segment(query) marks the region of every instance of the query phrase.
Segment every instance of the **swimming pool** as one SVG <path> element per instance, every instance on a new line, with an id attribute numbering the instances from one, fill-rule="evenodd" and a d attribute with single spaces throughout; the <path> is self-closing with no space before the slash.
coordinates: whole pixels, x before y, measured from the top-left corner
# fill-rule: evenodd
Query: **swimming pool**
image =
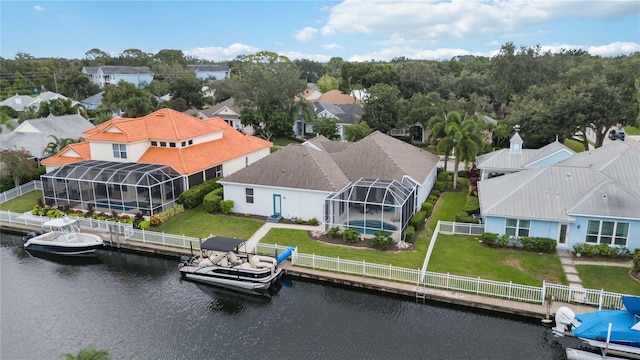
<path id="1" fill-rule="evenodd" d="M 345 225 L 354 229 L 363 234 L 374 234 L 380 231 L 385 231 L 392 232 L 398 230 L 397 226 L 384 222 L 377 220 L 353 220 L 345 223 Z"/>

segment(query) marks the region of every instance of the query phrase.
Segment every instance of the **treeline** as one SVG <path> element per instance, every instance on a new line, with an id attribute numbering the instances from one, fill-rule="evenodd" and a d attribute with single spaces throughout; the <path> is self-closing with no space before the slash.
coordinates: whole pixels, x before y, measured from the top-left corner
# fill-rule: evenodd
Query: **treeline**
<path id="1" fill-rule="evenodd" d="M 390 61 L 349 62 L 337 57 L 325 63 L 305 59 L 292 61 L 274 53 L 265 52 L 244 56 L 218 64 L 230 66 L 232 74 L 230 79 L 209 84 L 217 90 L 214 102 L 234 96 L 243 109 L 243 123 L 273 123 L 269 131 L 275 135 L 286 132 L 292 122 L 290 110 L 296 106 L 290 95 L 302 90 L 307 82 L 314 82 L 322 92 L 338 89 L 345 93 L 358 89 L 368 89 L 370 96 L 364 107 L 363 118 L 372 129 L 386 132 L 390 129 L 420 124 L 426 127 L 433 116 L 444 116 L 454 110 L 466 117 L 488 115 L 499 120 L 498 128 L 494 130 L 494 146 L 504 145 L 512 133 L 511 126 L 520 124 L 526 147 L 536 147 L 554 140 L 576 137 L 586 145 L 586 133 L 591 130 L 596 133 L 596 146 L 600 146 L 610 126 L 631 124 L 638 126 L 640 109 L 640 53 L 610 58 L 592 56 L 582 50 L 564 50 L 557 53 L 543 52 L 539 46 L 528 47 L 505 43 L 494 57 L 459 56 L 446 61 L 413 60 L 405 58 L 397 58 Z M 173 103 L 164 105 L 179 110 L 206 106 L 206 100 L 197 95 L 202 84 L 185 66 L 208 62 L 184 55 L 180 50 L 162 50 L 155 54 L 129 48 L 115 58 L 98 49 L 91 49 L 82 60 L 54 59 L 38 59 L 20 52 L 13 60 L 1 59 L 0 95 L 3 99 L 16 93 L 31 94 L 36 89 L 53 90 L 79 101 L 100 91 L 81 72 L 82 66 L 116 65 L 149 66 L 154 74 L 154 80 L 132 98 L 129 93 L 140 89 L 119 91 L 127 96 L 106 96 L 111 105 L 121 105 L 126 100 L 133 109 L 137 101 L 141 110 L 132 113 L 149 112 L 145 98 L 172 93 Z"/>

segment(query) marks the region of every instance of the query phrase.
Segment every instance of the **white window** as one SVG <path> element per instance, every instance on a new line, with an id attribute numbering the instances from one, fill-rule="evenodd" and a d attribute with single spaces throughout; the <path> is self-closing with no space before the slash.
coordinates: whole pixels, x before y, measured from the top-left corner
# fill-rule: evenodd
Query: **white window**
<path id="1" fill-rule="evenodd" d="M 118 158 L 125 159 L 127 158 L 126 148 L 126 144 L 112 144 L 113 154 L 114 158 Z"/>
<path id="2" fill-rule="evenodd" d="M 254 189 L 252 188 L 247 188 L 245 189 L 246 199 L 246 203 L 251 204 L 255 203 L 254 202 Z"/>
<path id="3" fill-rule="evenodd" d="M 625 222 L 589 220 L 587 225 L 587 229 L 585 242 L 589 243 L 613 245 L 626 246 L 629 232 L 629 223 Z"/>
<path id="4" fill-rule="evenodd" d="M 505 234 L 511 236 L 516 236 L 520 237 L 529 236 L 530 224 L 530 220 L 516 219 L 506 219 L 506 223 Z"/>

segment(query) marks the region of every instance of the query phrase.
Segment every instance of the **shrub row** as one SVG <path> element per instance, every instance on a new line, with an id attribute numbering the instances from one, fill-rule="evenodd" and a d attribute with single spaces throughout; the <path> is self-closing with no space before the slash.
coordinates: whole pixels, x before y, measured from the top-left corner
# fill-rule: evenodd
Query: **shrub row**
<path id="1" fill-rule="evenodd" d="M 595 244 L 584 243 L 580 244 L 576 244 L 573 248 L 576 254 L 580 254 L 580 256 L 599 256 L 619 258 L 624 258 L 631 257 L 631 252 L 628 248 L 624 247 L 613 247 L 606 244 Z"/>
<path id="2" fill-rule="evenodd" d="M 186 208 L 190 209 L 195 207 L 203 203 L 204 197 L 211 192 L 216 189 L 222 187 L 222 185 L 216 182 L 221 178 L 214 178 L 206 181 L 201 184 L 193 186 L 188 190 L 181 193 L 178 198 L 177 202 L 182 205 Z"/>
<path id="3" fill-rule="evenodd" d="M 633 270 L 637 272 L 640 272 L 640 249 L 636 249 L 633 258 Z"/>
<path id="4" fill-rule="evenodd" d="M 424 211 L 419 211 L 415 214 L 414 214 L 410 221 L 410 225 L 414 227 L 416 229 L 420 229 L 424 223 L 427 217 L 427 213 Z"/>
<path id="5" fill-rule="evenodd" d="M 538 237 L 512 237 L 507 235 L 499 236 L 493 233 L 483 233 L 481 237 L 482 242 L 491 247 L 509 247 L 520 248 L 524 250 L 530 251 L 550 253 L 554 252 L 556 248 L 556 241 L 553 239 Z"/>
<path id="6" fill-rule="evenodd" d="M 467 212 L 464 211 L 456 213 L 455 217 L 455 221 L 458 222 L 467 223 L 471 223 L 475 224 L 479 223 L 479 220 L 471 217 Z"/>
<path id="7" fill-rule="evenodd" d="M 379 250 L 384 250 L 391 246 L 394 242 L 392 238 L 390 233 L 385 231 L 375 232 L 373 239 L 372 237 L 371 241 L 371 245 L 375 248 Z"/>
<path id="8" fill-rule="evenodd" d="M 219 212 L 221 209 L 221 203 L 223 200 L 223 194 L 224 188 L 218 188 L 206 194 L 203 200 L 203 206 L 206 212 L 211 213 Z"/>
<path id="9" fill-rule="evenodd" d="M 479 214 L 480 212 L 479 198 L 477 197 L 471 196 L 467 196 L 467 197 L 465 205 L 464 210 L 467 214 Z"/>
<path id="10" fill-rule="evenodd" d="M 184 206 L 179 204 L 177 204 L 170 208 L 158 214 L 158 215 L 162 221 L 163 222 L 165 222 L 171 218 L 176 216 L 184 212 L 185 210 Z"/>

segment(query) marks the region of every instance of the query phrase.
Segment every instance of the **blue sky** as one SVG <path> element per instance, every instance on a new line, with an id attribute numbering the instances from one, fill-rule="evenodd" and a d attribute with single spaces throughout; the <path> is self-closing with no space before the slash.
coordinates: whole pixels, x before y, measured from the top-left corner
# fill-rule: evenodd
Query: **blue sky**
<path id="1" fill-rule="evenodd" d="M 97 48 L 116 57 L 125 49 L 138 49 L 152 54 L 164 49 L 180 49 L 187 55 L 217 61 L 230 60 L 240 55 L 264 51 L 273 51 L 293 59 L 308 59 L 324 62 L 334 56 L 349 61 L 386 60 L 402 56 L 412 59 L 435 59 L 446 60 L 458 55 L 494 56 L 507 41 L 519 46 L 541 46 L 543 50 L 582 49 L 593 55 L 606 56 L 626 55 L 640 51 L 640 1 L 517 0 L 485 1 L 474 0 L 428 1 L 319 1 L 99 1 L 13 1 L 1 0 L 0 5 L 0 56 L 13 59 L 16 53 L 23 52 L 38 57 L 84 58 L 87 51 Z"/>

